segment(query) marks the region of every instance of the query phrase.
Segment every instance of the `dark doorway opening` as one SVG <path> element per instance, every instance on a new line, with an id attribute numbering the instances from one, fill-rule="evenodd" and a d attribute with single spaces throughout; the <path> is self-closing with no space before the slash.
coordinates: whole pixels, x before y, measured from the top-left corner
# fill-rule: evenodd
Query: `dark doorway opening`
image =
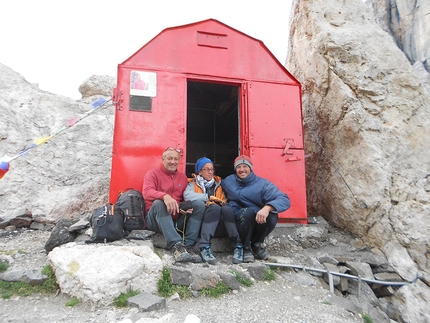
<path id="1" fill-rule="evenodd" d="M 223 84 L 191 81 L 187 81 L 187 141 L 186 174 L 190 178 L 195 171 L 195 164 L 198 159 L 204 156 L 210 158 L 214 162 L 215 174 L 223 178 L 233 173 L 233 163 L 239 152 L 239 102 L 238 98 L 239 86 Z"/>

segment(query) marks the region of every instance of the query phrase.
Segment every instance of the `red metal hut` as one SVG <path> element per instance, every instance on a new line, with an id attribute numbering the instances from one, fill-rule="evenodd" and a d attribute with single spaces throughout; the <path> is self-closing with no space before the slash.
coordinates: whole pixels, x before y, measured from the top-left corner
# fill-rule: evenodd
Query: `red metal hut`
<path id="1" fill-rule="evenodd" d="M 141 190 L 144 175 L 149 169 L 160 166 L 162 152 L 169 146 L 182 149 L 180 169 L 190 177 L 198 158 L 205 156 L 214 161 L 217 175 L 224 177 L 233 173 L 233 161 L 240 154 L 251 156 L 256 174 L 272 181 L 291 198 L 292 205 L 289 210 L 280 214 L 280 223 L 307 223 L 304 153 L 301 102 L 301 85 L 279 62 L 262 42 L 213 19 L 165 29 L 124 62 L 118 65 L 117 85 L 112 98 L 116 105 L 110 190 L 110 202 L 115 202 L 119 192 L 131 187 Z"/>

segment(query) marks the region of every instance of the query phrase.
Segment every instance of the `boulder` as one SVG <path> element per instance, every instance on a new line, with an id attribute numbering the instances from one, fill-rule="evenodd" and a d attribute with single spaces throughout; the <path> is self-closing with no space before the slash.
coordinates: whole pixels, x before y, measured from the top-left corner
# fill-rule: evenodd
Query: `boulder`
<path id="1" fill-rule="evenodd" d="M 55 274 L 62 292 L 78 299 L 102 305 L 110 305 L 116 297 L 131 290 L 156 294 L 157 289 L 157 282 L 160 277 L 163 266 L 161 259 L 154 253 L 151 246 L 117 246 L 101 244 L 83 245 L 78 245 L 73 242 L 56 248 L 47 255 Z"/>
<path id="2" fill-rule="evenodd" d="M 310 156 L 306 165 L 308 214 L 322 215 L 335 226 L 350 231 L 367 245 L 379 248 L 392 241 L 396 241 L 407 250 L 412 260 L 424 271 L 430 270 L 428 257 L 423 257 L 430 244 L 430 217 L 430 197 L 429 193 L 430 155 L 430 97 L 414 72 L 413 66 L 394 40 L 379 24 L 370 2 L 356 0 L 345 2 L 340 7 L 338 1 L 301 1 L 295 0 L 292 9 L 289 49 L 289 56 L 285 67 L 302 83 L 305 150 Z M 396 1 L 396 6 L 405 6 L 407 1 Z M 427 6 L 412 10 L 427 10 Z"/>
<path id="3" fill-rule="evenodd" d="M 51 234 L 49 238 L 45 244 L 45 250 L 48 252 L 52 250 L 56 247 L 74 241 L 77 235 L 77 233 L 73 231 L 69 231 L 69 227 L 73 224 L 73 220 L 62 219 L 58 221 L 58 222 L 51 232 Z"/>

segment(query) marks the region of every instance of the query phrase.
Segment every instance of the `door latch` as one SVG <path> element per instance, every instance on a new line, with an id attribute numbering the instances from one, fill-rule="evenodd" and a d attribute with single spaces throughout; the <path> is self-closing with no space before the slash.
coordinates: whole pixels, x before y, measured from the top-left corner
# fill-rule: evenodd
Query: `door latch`
<path id="1" fill-rule="evenodd" d="M 283 150 L 283 154 L 282 154 L 283 156 L 288 155 L 293 155 L 287 151 L 292 147 L 294 147 L 294 140 L 290 138 L 284 138 L 285 145 Z"/>
<path id="2" fill-rule="evenodd" d="M 289 149 L 292 147 L 296 147 L 294 145 L 294 140 L 290 138 L 284 138 L 285 145 L 283 151 L 283 156 L 288 155 L 293 155 L 293 153 L 289 153 Z M 291 157 L 286 159 L 285 162 L 299 161 L 302 159 L 297 156 L 291 156 Z"/>

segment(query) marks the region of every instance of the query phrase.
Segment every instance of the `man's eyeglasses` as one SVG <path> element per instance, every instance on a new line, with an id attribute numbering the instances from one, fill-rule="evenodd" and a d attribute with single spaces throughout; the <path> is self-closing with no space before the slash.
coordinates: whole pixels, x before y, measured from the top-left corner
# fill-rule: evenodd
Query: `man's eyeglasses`
<path id="1" fill-rule="evenodd" d="M 209 172 L 213 172 L 216 170 L 213 168 L 202 168 L 201 170 Z"/>
<path id="2" fill-rule="evenodd" d="M 173 150 L 179 153 L 181 153 L 181 149 L 172 147 L 167 147 L 164 152 L 168 151 L 169 150 Z"/>

